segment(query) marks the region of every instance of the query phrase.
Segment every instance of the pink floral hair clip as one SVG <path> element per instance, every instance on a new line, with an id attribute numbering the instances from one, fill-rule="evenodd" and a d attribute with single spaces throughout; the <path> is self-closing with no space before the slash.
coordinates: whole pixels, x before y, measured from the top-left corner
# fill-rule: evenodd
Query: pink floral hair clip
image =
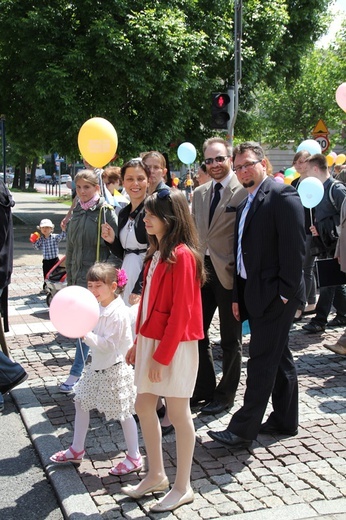
<path id="1" fill-rule="evenodd" d="M 128 278 L 124 269 L 121 269 L 117 270 L 117 284 L 120 288 L 125 286 L 128 280 Z"/>

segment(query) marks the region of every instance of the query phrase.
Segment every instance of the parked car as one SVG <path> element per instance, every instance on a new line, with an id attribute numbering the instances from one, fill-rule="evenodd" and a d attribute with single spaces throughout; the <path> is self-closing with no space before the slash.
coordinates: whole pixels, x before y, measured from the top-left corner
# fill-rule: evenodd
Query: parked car
<path id="1" fill-rule="evenodd" d="M 45 184 L 49 183 L 52 179 L 52 176 L 50 175 L 45 175 L 41 177 L 40 176 L 39 182 L 41 183 L 45 183 Z"/>
<path id="2" fill-rule="evenodd" d="M 72 177 L 68 174 L 64 174 L 60 176 L 60 180 L 61 184 L 64 184 L 68 182 L 68 181 L 72 182 Z"/>
<path id="3" fill-rule="evenodd" d="M 46 172 L 44 168 L 36 168 L 35 175 L 35 181 L 37 182 L 41 182 L 42 177 L 46 176 Z"/>

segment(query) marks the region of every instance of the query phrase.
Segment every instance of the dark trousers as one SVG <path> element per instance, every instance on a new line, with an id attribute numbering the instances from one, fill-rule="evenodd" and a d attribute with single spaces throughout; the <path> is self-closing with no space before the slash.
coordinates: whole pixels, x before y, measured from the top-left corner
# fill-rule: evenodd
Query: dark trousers
<path id="1" fill-rule="evenodd" d="M 43 259 L 42 263 L 43 271 L 43 276 L 45 280 L 46 276 L 48 273 L 54 266 L 59 260 L 59 259 L 57 256 L 56 258 L 50 259 Z"/>
<path id="2" fill-rule="evenodd" d="M 317 323 L 321 325 L 326 325 L 328 318 L 332 305 L 335 307 L 338 316 L 346 317 L 346 285 L 339 285 L 341 286 L 321 287 L 320 290 L 320 294 L 319 299 L 316 306 L 316 314 L 311 321 Z"/>
<path id="3" fill-rule="evenodd" d="M 26 373 L 22 366 L 18 363 L 13 361 L 0 351 L 0 393 L 4 394 L 12 388 L 18 380 L 20 380 Z"/>
<path id="4" fill-rule="evenodd" d="M 305 306 L 305 303 L 310 304 L 316 304 L 316 291 L 317 293 L 316 284 L 314 270 L 315 256 L 311 254 L 312 239 L 312 235 L 306 235 L 305 254 L 303 265 L 304 280 L 305 290 L 305 302 L 297 307 L 301 310 L 304 310 Z"/>
<path id="5" fill-rule="evenodd" d="M 199 366 L 194 395 L 197 399 L 216 400 L 225 403 L 233 403 L 240 377 L 242 356 L 241 339 L 242 335 L 241 328 L 241 323 L 235 320 L 232 311 L 232 290 L 228 290 L 224 288 L 218 279 L 215 270 L 209 257 L 205 257 L 205 265 L 209 279 L 202 289 L 203 322 L 204 330 L 204 338 L 199 341 Z M 209 328 L 215 312 L 217 308 L 219 313 L 220 333 L 221 338 L 222 360 L 222 377 L 219 384 L 216 387 L 216 377 L 212 351 L 209 340 L 208 334 Z"/>
<path id="6" fill-rule="evenodd" d="M 299 301 L 295 299 L 289 300 L 285 305 L 278 295 L 261 318 L 249 318 L 251 337 L 249 347 L 249 359 L 247 365 L 247 379 L 243 405 L 233 416 L 228 426 L 228 430 L 241 437 L 248 439 L 256 439 L 270 396 L 272 396 L 273 411 L 268 419 L 270 423 L 282 429 L 295 430 L 298 425 L 298 383 L 296 370 L 292 355 L 288 346 L 289 332 Z"/>

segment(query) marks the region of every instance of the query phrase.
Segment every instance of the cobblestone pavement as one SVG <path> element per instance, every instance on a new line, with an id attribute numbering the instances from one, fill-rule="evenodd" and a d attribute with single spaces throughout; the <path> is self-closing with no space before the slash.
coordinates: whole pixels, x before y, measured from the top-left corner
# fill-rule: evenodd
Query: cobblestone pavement
<path id="1" fill-rule="evenodd" d="M 298 366 L 300 386 L 300 428 L 298 436 L 291 438 L 260 436 L 251 449 L 234 452 L 210 440 L 206 433 L 208 429 L 223 429 L 228 424 L 229 414 L 214 416 L 194 415 L 197 439 L 192 472 L 192 481 L 196 496 L 195 502 L 176 511 L 177 517 L 210 519 L 233 514 L 245 519 L 270 518 L 282 514 L 285 519 L 307 518 L 318 514 L 342 512 L 346 514 L 346 442 L 345 435 L 346 411 L 345 358 L 330 353 L 321 344 L 326 335 L 304 335 L 297 326 L 291 335 L 291 346 Z M 26 384 L 33 393 L 52 429 L 52 433 L 60 442 L 64 449 L 71 443 L 74 414 L 73 397 L 58 392 L 57 385 L 68 373 L 74 354 L 74 344 L 53 329 L 43 295 L 37 294 L 41 278 L 40 266 L 15 268 L 10 293 L 10 316 L 11 330 L 7 335 L 7 341 L 14 358 L 23 364 L 30 376 Z M 145 516 L 155 497 L 149 496 L 135 502 L 120 493 L 120 487 L 125 483 L 138 481 L 134 475 L 121 478 L 107 475 L 111 465 L 123 456 L 124 444 L 121 428 L 117 422 L 105 422 L 96 411 L 92 416 L 86 447 L 87 459 L 76 470 L 102 518 L 135 517 Z M 164 438 L 164 456 L 168 476 L 173 480 L 175 453 L 174 433 Z M 244 336 L 243 371 L 235 409 L 241 405 L 245 384 L 245 368 L 248 336 Z M 214 349 L 217 368 L 220 372 L 220 347 Z M 217 336 L 217 316 L 213 323 L 212 337 Z M 330 336 L 338 337 L 341 329 L 331 330 Z M 60 466 L 53 471 L 65 473 L 65 468 Z M 141 450 L 145 453 L 142 439 L 140 435 Z"/>
<path id="2" fill-rule="evenodd" d="M 28 380 L 12 392 L 43 465 L 61 502 L 66 518 L 95 518 L 112 519 L 121 518 L 172 517 L 205 520 L 234 515 L 237 520 L 255 520 L 320 518 L 337 519 L 346 518 L 346 383 L 345 379 L 346 357 L 337 356 L 323 347 L 326 337 L 339 338 L 343 329 L 329 329 L 328 333 L 313 335 L 302 333 L 301 326 L 308 318 L 291 330 L 290 343 L 298 368 L 300 388 L 300 427 L 298 436 L 289 438 L 260 435 L 251 448 L 236 451 L 223 447 L 209 438 L 206 432 L 210 429 L 224 429 L 229 422 L 230 413 L 208 416 L 193 414 L 196 433 L 196 445 L 192 470 L 192 485 L 195 492 L 195 501 L 171 513 L 149 514 L 149 507 L 158 497 L 150 494 L 135 502 L 121 493 L 120 488 L 123 484 L 139 482 L 136 475 L 121 477 L 109 476 L 108 469 L 122 457 L 125 447 L 121 428 L 117 422 L 106 422 L 98 412 L 93 412 L 86 444 L 86 458 L 77 469 L 71 465 L 53 466 L 48 459 L 51 453 L 71 445 L 74 415 L 73 396 L 58 393 L 58 385 L 68 374 L 74 355 L 74 343 L 57 333 L 50 321 L 44 295 L 40 295 L 41 281 L 40 256 L 33 257 L 31 266 L 23 265 L 23 257 L 18 255 L 10 289 L 10 332 L 6 334 L 8 345 L 14 358 L 23 364 L 29 375 Z M 173 433 L 163 439 L 164 458 L 168 476 L 172 483 L 175 472 L 175 438 Z M 234 411 L 241 405 L 245 387 L 248 336 L 244 336 L 243 369 Z M 217 372 L 221 370 L 221 348 L 215 345 L 214 350 Z M 218 336 L 216 315 L 210 332 L 213 340 Z M 140 433 L 141 452 L 145 455 L 143 440 Z"/>

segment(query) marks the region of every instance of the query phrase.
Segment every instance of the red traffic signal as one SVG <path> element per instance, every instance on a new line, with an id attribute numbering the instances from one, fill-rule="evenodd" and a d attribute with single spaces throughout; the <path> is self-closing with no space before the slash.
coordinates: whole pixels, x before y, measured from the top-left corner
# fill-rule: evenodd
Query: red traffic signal
<path id="1" fill-rule="evenodd" d="M 211 125 L 213 129 L 223 129 L 227 130 L 228 124 L 229 119 L 230 121 L 230 96 L 226 93 L 212 93 L 212 125 Z"/>

